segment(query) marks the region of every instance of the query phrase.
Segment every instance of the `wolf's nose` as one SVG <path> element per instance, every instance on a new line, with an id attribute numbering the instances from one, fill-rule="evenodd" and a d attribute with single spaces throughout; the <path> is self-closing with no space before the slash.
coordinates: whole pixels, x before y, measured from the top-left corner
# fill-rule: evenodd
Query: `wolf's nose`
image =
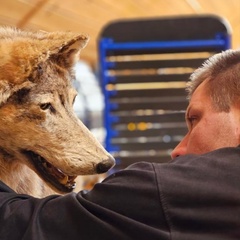
<path id="1" fill-rule="evenodd" d="M 114 158 L 110 157 L 108 158 L 110 159 L 104 160 L 96 165 L 96 171 L 98 174 L 107 172 L 110 168 L 114 166 L 115 162 Z"/>

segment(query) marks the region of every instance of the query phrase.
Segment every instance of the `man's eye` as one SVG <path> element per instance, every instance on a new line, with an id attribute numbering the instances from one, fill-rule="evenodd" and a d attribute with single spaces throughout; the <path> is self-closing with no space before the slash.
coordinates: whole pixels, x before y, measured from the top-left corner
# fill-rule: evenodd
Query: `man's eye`
<path id="1" fill-rule="evenodd" d="M 193 125 L 196 120 L 197 122 L 197 117 L 195 116 L 191 116 L 187 118 L 188 123 L 192 126 Z"/>

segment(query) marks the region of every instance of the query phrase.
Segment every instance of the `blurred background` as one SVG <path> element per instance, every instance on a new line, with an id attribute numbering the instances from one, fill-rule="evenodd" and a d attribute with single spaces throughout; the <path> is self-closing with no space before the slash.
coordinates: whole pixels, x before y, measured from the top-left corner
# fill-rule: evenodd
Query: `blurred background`
<path id="1" fill-rule="evenodd" d="M 82 50 L 81 57 L 76 66 L 76 78 L 73 83 L 79 93 L 74 108 L 79 118 L 84 122 L 100 141 L 117 159 L 116 169 L 121 169 L 138 160 L 164 162 L 170 160 L 170 153 L 187 131 L 184 121 L 184 110 L 187 103 L 184 89 L 190 73 L 206 59 L 213 54 L 229 48 L 240 48 L 240 0 L 92 0 L 69 0 L 65 1 L 51 0 L 0 0 L 0 26 L 12 26 L 22 29 L 53 31 L 64 30 L 82 33 L 90 35 L 90 41 L 86 48 Z"/>
<path id="2" fill-rule="evenodd" d="M 108 22 L 124 18 L 133 18 L 160 17 L 177 15 L 196 14 L 196 15 L 210 13 L 219 15 L 227 19 L 232 26 L 233 34 L 232 40 L 234 48 L 240 47 L 240 0 L 123 0 L 119 1 L 115 0 L 69 0 L 65 1 L 53 0 L 1 0 L 0 15 L 0 24 L 14 26 L 26 29 L 41 29 L 46 31 L 67 30 L 83 33 L 87 33 L 91 39 L 87 47 L 82 53 L 81 58 L 86 61 L 94 68 L 97 66 L 97 38 L 101 30 Z"/>

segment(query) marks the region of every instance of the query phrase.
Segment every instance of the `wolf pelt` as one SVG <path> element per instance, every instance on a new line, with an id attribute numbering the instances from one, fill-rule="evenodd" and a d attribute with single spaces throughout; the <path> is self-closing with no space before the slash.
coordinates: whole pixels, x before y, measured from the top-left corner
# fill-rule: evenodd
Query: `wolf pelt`
<path id="1" fill-rule="evenodd" d="M 102 146 L 76 116 L 72 107 L 76 93 L 72 86 L 72 81 L 74 77 L 73 66 L 79 58 L 80 51 L 87 43 L 88 39 L 86 35 L 67 32 L 54 32 L 50 33 L 42 31 L 31 32 L 3 26 L 0 30 L 0 180 L 18 193 L 30 194 L 36 197 L 43 197 L 53 192 L 64 193 L 70 192 L 74 189 L 75 179 L 78 175 L 83 175 L 103 173 L 109 170 L 114 164 L 114 159 Z"/>

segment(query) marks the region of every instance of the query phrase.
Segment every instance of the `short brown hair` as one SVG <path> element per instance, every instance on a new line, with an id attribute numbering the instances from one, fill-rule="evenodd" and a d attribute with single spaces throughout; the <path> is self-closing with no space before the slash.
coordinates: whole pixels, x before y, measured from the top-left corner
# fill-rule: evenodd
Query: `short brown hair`
<path id="1" fill-rule="evenodd" d="M 238 50 L 227 50 L 221 53 L 216 54 L 211 57 L 203 63 L 203 65 L 193 72 L 193 73 L 190 77 L 190 81 L 187 86 L 188 98 L 190 99 L 192 95 L 196 89 L 202 82 L 207 81 L 206 84 L 207 88 L 205 89 L 212 99 L 214 108 L 218 111 L 223 111 L 227 112 L 230 110 L 230 106 L 240 99 L 240 49 Z"/>

